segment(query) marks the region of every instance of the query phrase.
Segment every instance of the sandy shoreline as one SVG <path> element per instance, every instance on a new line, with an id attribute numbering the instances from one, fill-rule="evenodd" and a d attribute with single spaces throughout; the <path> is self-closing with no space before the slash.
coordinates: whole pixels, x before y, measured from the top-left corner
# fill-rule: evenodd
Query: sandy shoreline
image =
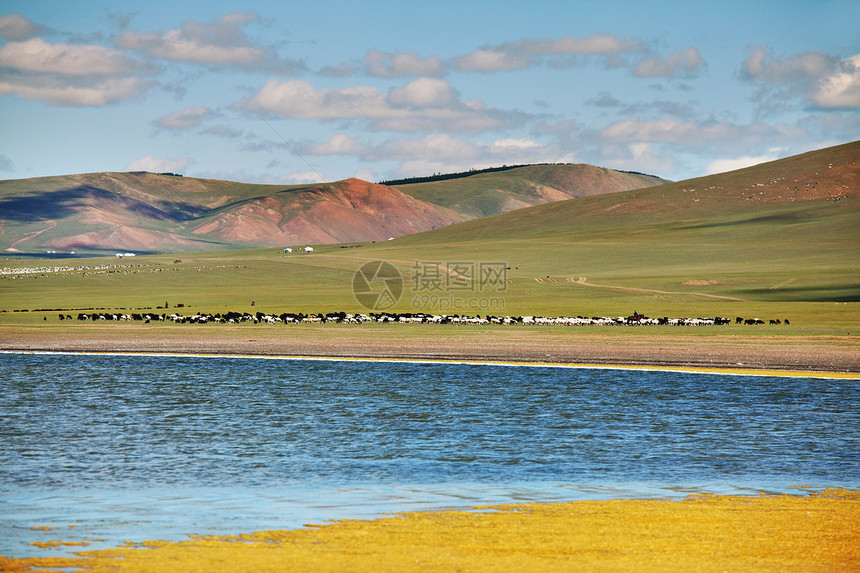
<path id="1" fill-rule="evenodd" d="M 729 375 L 798 377 L 844 379 L 860 379 L 860 374 L 848 372 L 769 369 L 761 369 L 702 366 L 684 366 L 660 364 L 655 365 L 629 364 L 601 364 L 545 362 L 514 360 L 491 360 L 460 358 L 361 357 L 353 356 L 311 356 L 289 355 L 254 354 L 168 352 L 49 350 L 0 350 L 0 355 L 5 354 L 115 356 L 169 357 L 236 358 L 284 360 L 382 362 L 426 364 L 456 364 L 519 367 L 538 367 L 588 369 L 657 371 Z"/>
<path id="2" fill-rule="evenodd" d="M 399 329 L 396 325 L 378 329 L 317 327 L 280 329 L 249 327 L 161 327 L 145 328 L 119 325 L 93 326 L 65 331 L 35 327 L 0 326 L 0 350 L 21 351 L 176 354 L 445 361 L 494 362 L 516 364 L 544 364 L 659 368 L 738 372 L 815 373 L 860 374 L 860 349 L 851 337 L 770 338 L 764 339 L 727 336 L 702 337 L 660 334 L 631 336 L 617 333 L 487 329 L 435 331 L 431 329 Z"/>

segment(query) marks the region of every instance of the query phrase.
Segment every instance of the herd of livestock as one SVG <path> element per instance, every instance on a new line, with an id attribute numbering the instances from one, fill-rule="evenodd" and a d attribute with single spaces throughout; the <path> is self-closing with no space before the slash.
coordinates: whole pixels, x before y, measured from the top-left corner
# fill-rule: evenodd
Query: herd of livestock
<path id="1" fill-rule="evenodd" d="M 766 323 L 762 319 L 737 317 L 733 320 L 725 317 L 687 318 L 650 318 L 637 313 L 626 317 L 593 317 L 493 316 L 437 315 L 422 313 L 386 313 L 350 314 L 343 312 L 322 314 L 284 313 L 276 315 L 259 312 L 253 314 L 246 312 L 207 313 L 188 315 L 173 313 L 139 313 L 123 314 L 93 312 L 78 314 L 77 319 L 81 321 L 114 321 L 171 322 L 179 324 L 236 324 L 243 323 L 266 324 L 329 323 L 355 324 L 368 323 L 443 324 L 466 325 L 518 325 L 581 326 L 595 325 L 602 326 L 643 326 L 650 325 L 701 326 L 734 324 L 758 325 Z M 789 320 L 769 320 L 769 324 L 790 324 Z M 59 320 L 71 320 L 73 316 L 60 313 Z"/>

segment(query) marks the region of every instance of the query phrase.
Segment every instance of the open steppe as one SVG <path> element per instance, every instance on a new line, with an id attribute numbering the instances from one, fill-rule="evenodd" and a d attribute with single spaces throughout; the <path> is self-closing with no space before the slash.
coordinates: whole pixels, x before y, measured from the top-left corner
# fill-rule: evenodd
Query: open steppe
<path id="1" fill-rule="evenodd" d="M 282 248 L 83 259 L 10 259 L 0 262 L 0 345 L 3 349 L 231 353 L 445 359 L 469 359 L 618 364 L 657 364 L 846 371 L 858 371 L 860 318 L 860 202 L 858 198 L 860 143 L 855 142 L 724 174 L 647 188 L 554 202 L 381 242 L 316 245 L 314 251 L 285 253 Z M 577 327 L 410 325 L 192 325 L 59 322 L 58 313 L 75 316 L 81 311 L 214 313 L 237 312 L 291 313 L 368 312 L 352 294 L 356 270 L 369 261 L 388 261 L 402 276 L 402 295 L 387 311 L 457 315 L 626 317 L 636 313 L 651 317 L 728 317 L 730 325 L 699 327 Z M 736 317 L 763 319 L 764 325 L 735 324 Z"/>

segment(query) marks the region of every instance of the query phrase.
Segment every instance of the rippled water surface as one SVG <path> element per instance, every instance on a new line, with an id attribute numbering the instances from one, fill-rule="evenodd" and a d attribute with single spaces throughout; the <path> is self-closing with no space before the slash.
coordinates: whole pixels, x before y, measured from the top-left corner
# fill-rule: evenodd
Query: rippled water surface
<path id="1" fill-rule="evenodd" d="M 28 555 L 37 552 L 27 543 L 47 539 L 103 539 L 106 545 L 151 538 L 180 539 L 191 533 L 224 533 L 294 527 L 327 519 L 374 516 L 380 512 L 467 506 L 485 503 L 679 495 L 691 492 L 793 491 L 792 485 L 860 487 L 860 391 L 856 380 L 735 376 L 616 370 L 476 365 L 225 358 L 0 354 L 0 555 Z M 61 529 L 43 533 L 29 528 L 42 524 Z"/>

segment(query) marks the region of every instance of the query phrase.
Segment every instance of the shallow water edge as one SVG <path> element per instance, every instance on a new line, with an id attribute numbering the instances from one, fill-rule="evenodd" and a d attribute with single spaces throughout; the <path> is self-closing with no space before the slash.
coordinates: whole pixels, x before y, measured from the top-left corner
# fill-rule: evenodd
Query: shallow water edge
<path id="1" fill-rule="evenodd" d="M 461 359 L 430 359 L 387 357 L 374 357 L 324 356 L 244 354 L 225 353 L 155 352 L 78 351 L 18 350 L 0 350 L 0 354 L 108 356 L 175 357 L 210 358 L 231 358 L 273 360 L 353 362 L 370 362 L 420 364 L 453 364 L 489 366 L 554 368 L 566 368 L 592 370 L 621 370 L 686 373 L 691 374 L 714 374 L 730 376 L 764 376 L 841 379 L 860 379 L 860 373 L 846 372 L 832 372 L 808 370 L 790 370 L 755 368 L 745 368 L 741 365 L 737 368 L 672 366 L 571 363 L 528 361 L 469 360 Z"/>

